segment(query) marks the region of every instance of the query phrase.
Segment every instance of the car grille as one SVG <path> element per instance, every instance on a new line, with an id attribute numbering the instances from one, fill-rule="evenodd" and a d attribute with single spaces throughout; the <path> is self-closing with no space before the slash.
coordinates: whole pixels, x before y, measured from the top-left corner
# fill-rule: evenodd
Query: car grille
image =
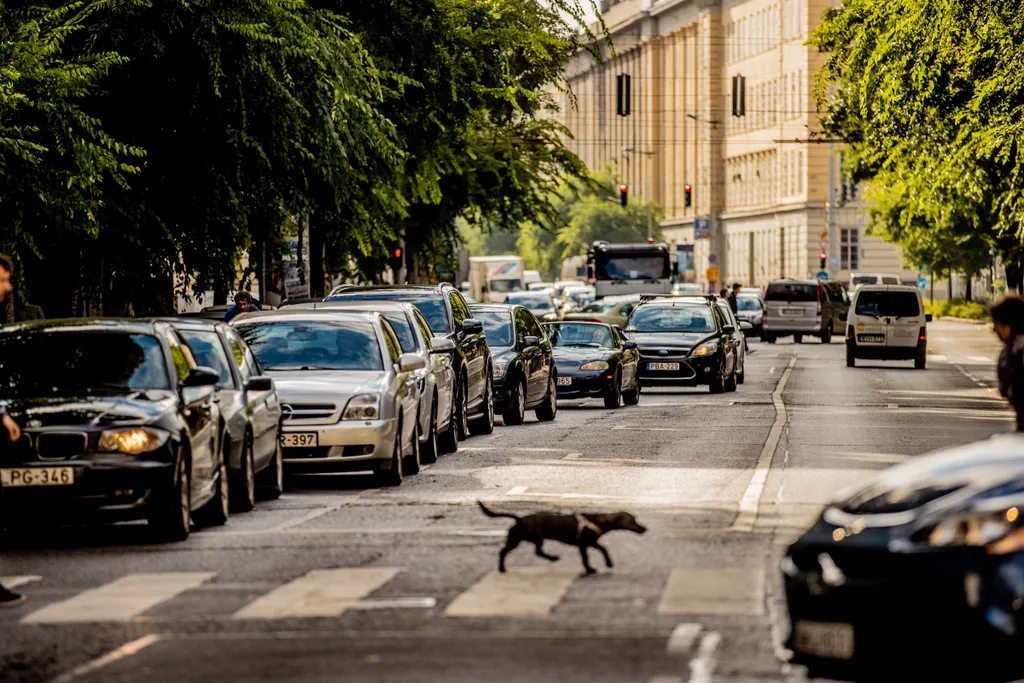
<path id="1" fill-rule="evenodd" d="M 337 409 L 335 404 L 306 404 L 292 403 L 292 404 L 282 404 L 283 420 L 322 420 L 330 417 L 335 413 Z"/>
<path id="2" fill-rule="evenodd" d="M 642 359 L 650 361 L 669 360 L 677 360 L 687 358 L 689 351 L 688 349 L 666 349 L 662 350 L 654 349 L 641 349 L 640 354 Z"/>
<path id="3" fill-rule="evenodd" d="M 86 451 L 88 440 L 87 435 L 82 432 L 45 432 L 38 435 L 36 439 L 36 453 L 40 459 L 55 460 L 67 459 L 80 455 Z"/>

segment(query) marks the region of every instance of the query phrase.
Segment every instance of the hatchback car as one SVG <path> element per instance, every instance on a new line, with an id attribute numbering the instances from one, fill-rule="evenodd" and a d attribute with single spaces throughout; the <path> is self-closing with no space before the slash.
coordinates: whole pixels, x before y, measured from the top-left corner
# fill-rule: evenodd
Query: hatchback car
<path id="1" fill-rule="evenodd" d="M 927 357 L 927 324 L 933 316 L 924 313 L 920 291 L 914 287 L 898 285 L 862 285 L 856 290 L 847 323 L 846 350 L 847 367 L 855 367 L 857 358 L 883 360 L 914 360 L 915 368 L 925 370 Z"/>
<path id="2" fill-rule="evenodd" d="M 192 519 L 199 525 L 223 525 L 229 514 L 229 475 L 218 440 L 220 416 L 214 393 L 219 373 L 196 363 L 190 350 L 170 324 L 163 322 L 88 320 L 29 323 L 7 326 L 0 330 L 0 387 L 9 412 L 22 429 L 21 441 L 4 446 L 0 475 L 0 523 L 7 527 L 25 520 L 45 519 L 78 523 L 89 518 L 116 520 L 145 518 L 163 541 L 187 539 Z"/>
<path id="3" fill-rule="evenodd" d="M 843 330 L 849 305 L 849 295 L 841 283 L 833 281 L 793 280 L 777 280 L 770 283 L 764 297 L 765 306 L 762 321 L 764 342 L 773 343 L 780 337 L 792 336 L 795 343 L 801 343 L 804 336 L 816 336 L 824 343 L 830 343 L 832 335 L 837 331 Z"/>
<path id="4" fill-rule="evenodd" d="M 269 313 L 253 313 L 232 322 L 263 368 L 275 381 L 284 413 L 281 438 L 286 472 L 301 473 L 372 471 L 383 485 L 401 485 L 405 472 L 419 471 L 419 437 L 418 415 L 420 397 L 414 373 L 424 367 L 424 359 L 414 354 L 402 354 L 397 334 L 379 313 L 352 313 L 327 310 L 305 310 L 292 307 Z"/>
<path id="5" fill-rule="evenodd" d="M 272 378 L 264 374 L 248 347 L 235 330 L 226 324 L 192 319 L 170 319 L 170 323 L 187 344 L 198 363 L 218 372 L 216 388 L 221 418 L 221 448 L 231 476 L 231 499 L 235 511 L 248 511 L 254 507 L 257 497 L 272 499 L 279 497 L 283 490 L 282 452 L 278 436 L 282 414 L 281 407 Z"/>
<path id="6" fill-rule="evenodd" d="M 557 373 L 550 344 L 537 319 L 527 308 L 520 306 L 479 304 L 471 307 L 472 313 L 483 325 L 493 356 L 495 399 L 506 425 L 522 425 L 527 410 L 534 409 L 539 421 L 554 421 L 557 411 Z"/>
<path id="7" fill-rule="evenodd" d="M 558 374 L 557 385 L 558 396 L 565 399 L 595 397 L 603 398 L 606 407 L 616 409 L 623 404 L 636 405 L 639 401 L 641 390 L 637 370 L 639 355 L 636 343 L 626 339 L 618 326 L 584 322 L 560 322 L 543 325 L 553 349 Z"/>

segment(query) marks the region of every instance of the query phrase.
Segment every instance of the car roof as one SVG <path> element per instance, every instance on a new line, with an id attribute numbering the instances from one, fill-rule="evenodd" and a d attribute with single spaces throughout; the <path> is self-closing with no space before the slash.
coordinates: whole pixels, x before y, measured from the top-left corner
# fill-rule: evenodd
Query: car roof
<path id="1" fill-rule="evenodd" d="M 496 304 L 490 303 L 488 304 L 478 303 L 468 305 L 471 311 L 506 311 L 510 312 L 516 308 L 524 308 L 523 306 L 516 304 Z"/>
<path id="2" fill-rule="evenodd" d="M 865 284 L 858 287 L 857 292 L 873 291 L 878 292 L 912 292 L 919 293 L 918 288 L 908 285 L 892 285 L 870 284 Z"/>
<path id="3" fill-rule="evenodd" d="M 198 317 L 161 317 L 159 318 L 150 318 L 154 322 L 164 322 L 169 324 L 178 329 L 215 330 L 217 325 L 223 324 L 222 320 Z"/>
<path id="4" fill-rule="evenodd" d="M 617 326 L 610 323 L 592 321 L 574 320 L 556 320 L 554 321 L 548 321 L 540 323 L 543 325 L 587 325 L 609 327 Z"/>
<path id="5" fill-rule="evenodd" d="M 27 321 L 2 326 L 2 331 L 6 333 L 30 329 L 37 330 L 42 328 L 61 331 L 69 331 L 73 330 L 95 332 L 118 331 L 141 334 L 155 334 L 157 321 L 150 319 L 92 318 L 71 319 L 54 319 Z"/>
<path id="6" fill-rule="evenodd" d="M 364 312 L 392 312 L 416 310 L 415 305 L 409 302 L 393 300 L 365 301 L 358 300 L 346 301 L 321 301 L 310 302 L 288 307 L 289 309 L 308 310 L 326 310 Z"/>
<path id="7" fill-rule="evenodd" d="M 653 299 L 642 302 L 641 307 L 657 306 L 662 307 L 670 307 L 678 305 L 685 306 L 703 305 L 708 306 L 714 305 L 712 301 L 704 297 L 692 296 L 687 297 L 680 296 L 672 298 L 668 297 L 664 298 Z"/>
<path id="8" fill-rule="evenodd" d="M 241 322 L 264 322 L 276 320 L 309 320 L 319 318 L 330 318 L 357 321 L 371 321 L 375 319 L 375 312 L 371 311 L 361 312 L 333 310 L 329 308 L 319 309 L 310 309 L 294 307 L 288 307 L 272 311 L 264 311 L 242 314 L 233 320 Z"/>

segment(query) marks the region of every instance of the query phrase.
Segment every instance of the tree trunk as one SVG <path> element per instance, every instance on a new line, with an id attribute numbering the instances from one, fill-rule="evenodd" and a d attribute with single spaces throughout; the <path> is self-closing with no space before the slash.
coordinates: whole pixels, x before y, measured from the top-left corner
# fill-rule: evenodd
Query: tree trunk
<path id="1" fill-rule="evenodd" d="M 322 297 L 326 295 L 325 288 L 324 255 L 324 235 L 323 230 L 316 221 L 311 219 L 309 225 L 308 245 L 310 257 L 309 290 L 311 297 Z"/>
<path id="2" fill-rule="evenodd" d="M 972 283 L 973 275 L 972 273 L 966 273 L 965 292 L 965 301 L 969 302 L 973 301 Z"/>
<path id="3" fill-rule="evenodd" d="M 952 275 L 951 270 L 947 272 L 947 289 L 948 291 L 947 300 L 951 301 L 953 298 L 953 290 Z"/>

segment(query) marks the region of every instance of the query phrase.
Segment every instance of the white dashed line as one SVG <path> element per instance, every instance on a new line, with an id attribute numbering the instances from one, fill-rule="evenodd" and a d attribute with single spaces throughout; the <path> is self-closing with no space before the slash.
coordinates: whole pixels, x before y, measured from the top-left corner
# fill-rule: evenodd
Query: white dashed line
<path id="1" fill-rule="evenodd" d="M 666 652 L 673 655 L 688 654 L 692 651 L 699 635 L 702 630 L 702 626 L 697 623 L 680 623 L 675 628 L 670 636 L 666 646 Z"/>
<path id="2" fill-rule="evenodd" d="M 689 683 L 711 683 L 716 661 L 717 649 L 721 640 L 721 635 L 715 631 L 704 635 L 699 646 L 697 656 L 690 661 L 690 674 Z"/>
<path id="3" fill-rule="evenodd" d="M 110 652 L 100 657 L 85 663 L 54 679 L 51 683 L 65 683 L 98 670 L 110 664 L 134 655 L 160 640 L 160 635 L 150 634 L 125 644 Z"/>
<path id="4" fill-rule="evenodd" d="M 524 486 L 518 486 L 509 490 L 504 494 L 507 496 L 521 495 L 526 492 L 528 487 Z"/>

